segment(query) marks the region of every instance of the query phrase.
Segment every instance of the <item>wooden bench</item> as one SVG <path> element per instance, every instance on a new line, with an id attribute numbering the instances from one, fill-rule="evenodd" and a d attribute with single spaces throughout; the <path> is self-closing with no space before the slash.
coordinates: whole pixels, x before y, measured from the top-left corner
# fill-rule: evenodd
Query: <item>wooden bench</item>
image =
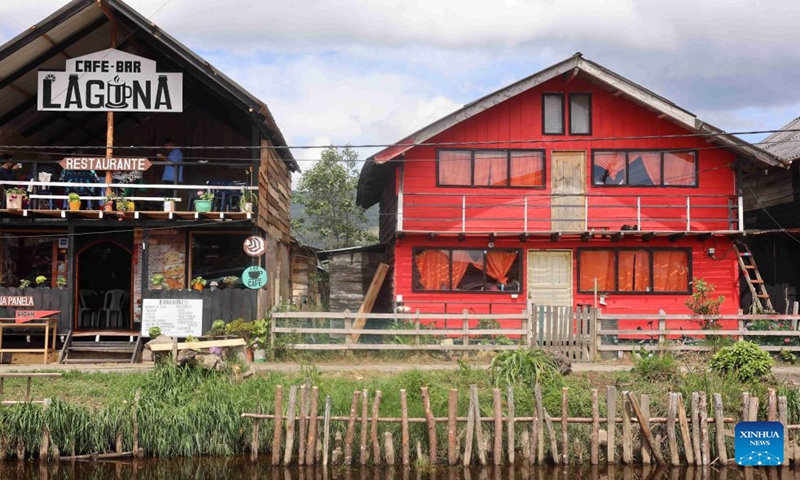
<path id="1" fill-rule="evenodd" d="M 148 345 L 147 348 L 154 352 L 161 352 L 173 350 L 174 345 L 178 350 L 189 349 L 199 349 L 241 347 L 247 346 L 245 340 L 241 338 L 234 339 L 216 340 L 174 343 L 170 344 L 162 344 Z"/>
<path id="2" fill-rule="evenodd" d="M 4 353 L 41 353 L 43 356 L 43 363 L 47 365 L 49 355 L 55 351 L 56 345 L 58 322 L 57 318 L 49 317 L 50 318 L 36 319 L 22 323 L 16 323 L 16 318 L 0 318 L 0 357 Z M 21 330 L 25 333 L 38 330 L 43 330 L 44 340 L 44 344 L 42 348 L 33 348 L 27 349 L 13 348 L 3 348 L 3 335 L 6 330 Z"/>
<path id="3" fill-rule="evenodd" d="M 32 378 L 59 378 L 63 375 L 60 373 L 50 373 L 28 372 L 0 372 L 0 404 L 9 404 L 22 403 L 18 401 L 3 401 L 3 396 L 4 382 L 5 378 L 27 378 L 26 394 L 24 402 L 31 402 L 31 394 Z"/>

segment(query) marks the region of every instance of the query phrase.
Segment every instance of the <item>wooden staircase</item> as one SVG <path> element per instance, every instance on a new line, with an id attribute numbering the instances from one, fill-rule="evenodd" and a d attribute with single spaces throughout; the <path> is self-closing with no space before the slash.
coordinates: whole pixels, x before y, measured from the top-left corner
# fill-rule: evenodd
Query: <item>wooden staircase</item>
<path id="1" fill-rule="evenodd" d="M 770 313 L 774 312 L 774 308 L 772 304 L 764 282 L 761 276 L 752 253 L 747 245 L 744 242 L 738 241 L 733 244 L 737 251 L 740 268 L 742 272 L 743 277 L 747 283 L 752 294 L 753 304 L 759 313 Z"/>
<path id="2" fill-rule="evenodd" d="M 142 341 L 138 332 L 120 331 L 92 331 L 78 332 L 70 331 L 64 341 L 59 357 L 59 363 L 64 364 L 120 363 L 137 363 L 140 359 L 142 348 Z"/>

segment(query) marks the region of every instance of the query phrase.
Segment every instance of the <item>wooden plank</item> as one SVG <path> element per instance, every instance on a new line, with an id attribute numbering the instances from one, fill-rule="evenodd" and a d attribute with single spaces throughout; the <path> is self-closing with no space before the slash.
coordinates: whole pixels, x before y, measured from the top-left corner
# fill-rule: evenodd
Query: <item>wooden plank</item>
<path id="1" fill-rule="evenodd" d="M 516 446 L 515 437 L 516 439 L 515 430 L 515 415 L 514 394 L 512 386 L 507 386 L 507 448 L 509 464 L 514 466 L 515 460 L 515 454 Z"/>
<path id="2" fill-rule="evenodd" d="M 327 467 L 329 459 L 330 445 L 330 429 L 331 407 L 331 396 L 326 396 L 326 400 L 323 424 L 323 450 L 322 455 L 323 459 L 322 462 L 324 467 Z M 276 448 L 279 450 L 279 446 Z"/>
<path id="3" fill-rule="evenodd" d="M 245 340 L 240 338 L 231 339 L 207 341 L 187 342 L 181 342 L 177 344 L 179 350 L 188 349 L 202 349 L 228 347 L 245 346 L 246 344 Z M 166 344 L 157 344 L 153 345 L 149 345 L 150 350 L 155 352 L 168 351 L 172 349 L 172 345 Z"/>
<path id="4" fill-rule="evenodd" d="M 448 448 L 448 465 L 455 466 L 458 460 L 457 420 L 458 394 L 458 389 L 449 389 L 448 406 L 448 421 L 447 426 Z"/>
<path id="5" fill-rule="evenodd" d="M 402 463 L 404 467 L 408 467 L 410 465 L 409 434 L 408 411 L 407 400 L 407 394 L 405 389 L 400 389 L 401 411 L 401 422 L 402 444 Z"/>
<path id="6" fill-rule="evenodd" d="M 544 409 L 541 388 L 539 384 L 537 383 L 534 388 L 534 392 L 536 411 L 536 419 L 535 423 L 536 427 L 534 438 L 536 445 L 537 461 L 536 459 L 537 464 L 542 464 L 545 462 L 544 453 Z"/>
<path id="7" fill-rule="evenodd" d="M 644 415 L 637 400 L 632 392 L 628 392 L 627 397 L 635 415 L 641 428 L 641 431 L 646 440 L 649 445 L 651 452 L 659 466 L 663 466 L 666 463 L 663 458 L 660 451 L 659 446 L 655 441 L 649 426 L 648 420 Z"/>
<path id="8" fill-rule="evenodd" d="M 678 416 L 684 450 L 688 465 L 694 464 L 695 458 L 692 443 L 692 438 L 690 434 L 689 426 L 684 404 L 681 393 L 676 393 Z"/>
<path id="9" fill-rule="evenodd" d="M 480 407 L 479 403 L 477 385 L 470 385 L 470 394 L 473 399 L 473 403 L 475 419 L 475 435 L 477 444 L 478 456 L 481 466 L 486 466 L 487 463 L 486 452 L 482 427 L 481 422 Z"/>
<path id="10" fill-rule="evenodd" d="M 643 393 L 640 397 L 640 404 L 642 415 L 640 422 L 643 421 L 645 425 L 640 424 L 640 432 L 646 427 L 649 431 L 650 425 L 649 426 L 650 412 L 650 402 L 649 395 Z M 645 439 L 644 435 L 640 435 L 642 463 L 645 465 L 651 464 L 651 459 L 650 442 Z"/>
<path id="11" fill-rule="evenodd" d="M 280 461 L 282 431 L 283 427 L 282 414 L 282 407 L 283 389 L 282 385 L 277 385 L 275 395 L 275 417 L 273 438 L 272 445 L 272 453 L 271 464 L 275 466 L 279 465 Z"/>
<path id="12" fill-rule="evenodd" d="M 680 465 L 679 450 L 678 452 L 677 437 L 675 427 L 677 411 L 677 398 L 675 393 L 669 391 L 667 422 L 666 426 L 667 430 L 668 442 L 670 453 L 670 464 L 674 467 Z"/>
<path id="13" fill-rule="evenodd" d="M 568 412 L 567 406 L 568 398 L 568 388 L 564 387 L 562 389 L 561 418 L 562 442 L 561 454 L 562 458 L 562 463 L 567 466 L 568 462 Z"/>
<path id="14" fill-rule="evenodd" d="M 384 263 L 380 263 L 368 288 L 358 312 L 359 314 L 371 312 L 378 295 L 387 275 L 390 266 Z M 367 317 L 357 316 L 353 324 L 353 329 L 363 329 L 367 321 Z M 353 344 L 357 342 L 360 336 L 361 335 L 355 334 L 351 336 Z"/>
<path id="15" fill-rule="evenodd" d="M 503 433 L 502 424 L 502 407 L 501 392 L 499 388 L 494 388 L 492 392 L 493 394 L 493 403 L 494 425 L 493 433 L 494 437 L 493 454 L 493 462 L 496 467 L 502 464 L 502 456 L 503 452 L 502 445 L 502 437 Z"/>
<path id="16" fill-rule="evenodd" d="M 309 409 L 310 413 L 308 435 L 307 440 L 305 464 L 309 466 L 315 464 L 315 453 L 318 441 L 318 398 L 319 392 L 317 386 L 313 386 L 311 390 L 310 407 Z"/>
<path id="17" fill-rule="evenodd" d="M 615 386 L 608 386 L 606 399 L 607 407 L 607 461 L 610 465 L 616 463 L 615 454 L 615 434 L 616 412 L 616 397 L 617 391 Z"/>
<path id="18" fill-rule="evenodd" d="M 623 390 L 622 421 L 622 460 L 623 464 L 629 465 L 633 462 L 632 441 L 632 425 L 630 413 L 631 409 L 629 392 Z"/>
<path id="19" fill-rule="evenodd" d="M 368 389 L 362 389 L 362 414 L 361 419 L 360 452 L 359 459 L 362 466 L 366 465 L 369 455 L 367 448 L 368 420 Z"/>
<path id="20" fill-rule="evenodd" d="M 590 459 L 591 465 L 599 465 L 599 412 L 598 393 L 598 389 L 592 389 L 591 395 L 592 401 L 592 428 L 590 438 L 591 445 L 590 448 Z"/>
<path id="21" fill-rule="evenodd" d="M 308 382 L 300 388 L 299 428 L 298 465 L 303 466 L 305 462 L 305 453 L 307 438 L 306 436 L 307 432 L 307 409 L 309 400 L 310 386 Z"/>
<path id="22" fill-rule="evenodd" d="M 46 372 L 0 372 L 0 378 L 58 378 L 62 376 L 62 373 Z"/>
<path id="23" fill-rule="evenodd" d="M 475 411 L 472 394 L 470 388 L 469 405 L 465 437 L 463 460 L 463 467 L 469 467 L 471 460 L 473 441 L 475 424 Z"/>
<path id="24" fill-rule="evenodd" d="M 373 450 L 373 465 L 380 465 L 381 458 L 378 431 L 378 426 L 379 410 L 382 394 L 381 390 L 377 390 L 374 397 L 372 409 L 371 426 L 371 438 Z"/>
<path id="25" fill-rule="evenodd" d="M 351 404 L 347 430 L 345 439 L 344 462 L 346 466 L 350 466 L 352 462 L 352 444 L 355 432 L 358 404 L 362 391 L 354 391 Z"/>
<path id="26" fill-rule="evenodd" d="M 699 392 L 692 392 L 690 408 L 691 408 L 692 443 L 692 447 L 695 460 L 695 465 L 702 465 L 702 457 L 700 441 L 699 409 Z"/>
<path id="27" fill-rule="evenodd" d="M 722 398 L 721 394 L 715 393 L 713 395 L 714 415 L 717 451 L 718 458 L 721 465 L 727 465 L 728 461 L 725 438 L 724 417 Z M 784 437 L 788 439 L 788 434 Z"/>
<path id="28" fill-rule="evenodd" d="M 426 419 L 429 443 L 429 453 L 431 465 L 436 465 L 438 461 L 437 456 L 438 445 L 436 433 L 436 426 L 430 403 L 429 391 L 427 387 L 422 387 L 421 392 L 424 414 Z"/>
<path id="29" fill-rule="evenodd" d="M 292 455 L 294 446 L 295 426 L 296 420 L 295 411 L 298 389 L 297 385 L 290 388 L 286 427 L 286 447 L 284 457 L 284 465 L 287 466 L 291 464 Z"/>
<path id="30" fill-rule="evenodd" d="M 711 463 L 710 454 L 710 443 L 708 425 L 708 414 L 707 397 L 705 391 L 701 391 L 699 394 L 698 408 L 699 412 L 700 434 L 702 466 L 706 466 Z"/>

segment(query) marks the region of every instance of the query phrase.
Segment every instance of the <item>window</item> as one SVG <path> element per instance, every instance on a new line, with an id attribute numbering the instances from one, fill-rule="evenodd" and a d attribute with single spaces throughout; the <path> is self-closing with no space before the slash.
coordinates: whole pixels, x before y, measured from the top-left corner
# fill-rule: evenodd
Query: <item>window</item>
<path id="1" fill-rule="evenodd" d="M 548 93 L 543 94 L 543 134 L 554 135 L 564 135 L 564 94 Z"/>
<path id="2" fill-rule="evenodd" d="M 413 255 L 413 291 L 469 291 L 492 292 L 520 292 L 520 251 L 513 250 L 494 249 L 490 250 L 470 249 L 415 249 Z"/>
<path id="3" fill-rule="evenodd" d="M 585 293 L 594 292 L 594 282 L 597 278 L 597 291 L 602 292 L 627 293 L 688 293 L 691 263 L 691 255 L 689 249 L 578 249 L 579 291 Z"/>
<path id="4" fill-rule="evenodd" d="M 604 151 L 594 150 L 593 155 L 593 163 L 592 167 L 593 185 L 599 186 L 697 186 L 697 152 L 639 151 Z"/>
<path id="5" fill-rule="evenodd" d="M 569 95 L 570 105 L 569 113 L 570 129 L 570 135 L 591 135 L 591 94 L 587 93 L 572 93 Z"/>
<path id="6" fill-rule="evenodd" d="M 470 186 L 506 188 L 511 187 L 521 187 L 544 188 L 545 176 L 545 153 L 541 150 L 440 150 L 438 154 L 438 186 Z"/>
<path id="7" fill-rule="evenodd" d="M 57 249 L 58 239 L 53 233 L 43 233 L 39 231 L 17 234 L 9 233 L 0 233 L 0 286 L 9 287 L 18 287 L 21 280 L 29 280 L 32 286 L 36 286 L 35 279 L 39 276 L 45 276 L 48 280 L 47 287 L 55 287 L 58 277 L 67 277 L 66 266 L 66 251 Z"/>
<path id="8" fill-rule="evenodd" d="M 190 278 L 201 276 L 209 282 L 214 281 L 218 282 L 220 289 L 224 287 L 222 279 L 227 276 L 233 276 L 239 278 L 244 270 L 252 265 L 252 259 L 245 254 L 241 246 L 249 233 L 200 233 L 192 232 L 191 237 L 191 245 Z M 238 288 L 243 288 L 243 284 L 240 279 L 234 284 Z"/>

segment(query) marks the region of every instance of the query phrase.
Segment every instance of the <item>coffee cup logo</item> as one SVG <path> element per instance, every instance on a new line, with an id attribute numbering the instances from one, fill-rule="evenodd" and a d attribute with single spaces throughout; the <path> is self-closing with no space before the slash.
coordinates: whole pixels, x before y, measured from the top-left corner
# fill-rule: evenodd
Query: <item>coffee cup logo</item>
<path id="1" fill-rule="evenodd" d="M 127 108 L 128 106 L 127 100 L 133 97 L 133 89 L 124 82 L 119 80 L 119 76 L 115 76 L 114 79 L 107 82 L 107 99 L 106 108 L 119 109 Z"/>

